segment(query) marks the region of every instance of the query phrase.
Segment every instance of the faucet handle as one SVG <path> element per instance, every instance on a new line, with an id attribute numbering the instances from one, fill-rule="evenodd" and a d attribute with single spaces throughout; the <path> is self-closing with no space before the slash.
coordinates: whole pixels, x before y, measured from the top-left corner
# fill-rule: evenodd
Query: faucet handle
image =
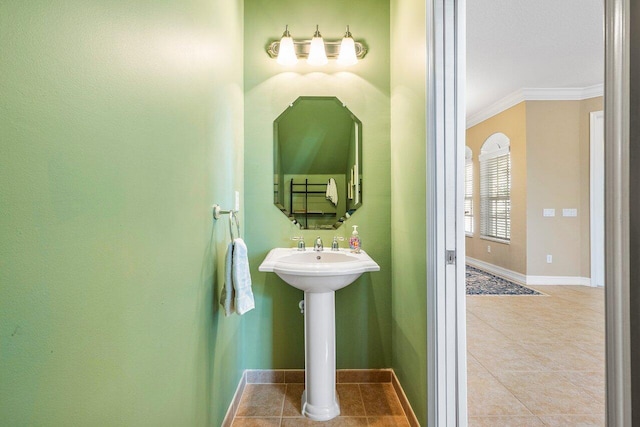
<path id="1" fill-rule="evenodd" d="M 291 237 L 291 240 L 298 241 L 297 246 L 298 251 L 304 251 L 305 249 L 305 245 L 304 238 L 301 236 L 297 236 L 295 237 Z"/>
<path id="2" fill-rule="evenodd" d="M 339 251 L 339 245 L 338 240 L 343 241 L 344 239 L 344 237 L 336 236 L 334 236 L 333 241 L 331 246 L 331 250 L 334 251 Z"/>

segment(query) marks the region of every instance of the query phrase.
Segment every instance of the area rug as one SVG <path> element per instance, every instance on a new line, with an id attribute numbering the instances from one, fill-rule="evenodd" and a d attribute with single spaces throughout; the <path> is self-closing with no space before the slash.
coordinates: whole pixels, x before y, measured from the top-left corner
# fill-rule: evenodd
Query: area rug
<path id="1" fill-rule="evenodd" d="M 466 268 L 466 295 L 543 295 L 542 293 L 491 274 L 467 265 Z"/>

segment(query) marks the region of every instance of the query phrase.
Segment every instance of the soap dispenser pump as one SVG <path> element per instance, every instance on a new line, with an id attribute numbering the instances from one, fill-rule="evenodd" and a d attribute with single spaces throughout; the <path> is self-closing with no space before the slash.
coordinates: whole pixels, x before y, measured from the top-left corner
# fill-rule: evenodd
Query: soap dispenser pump
<path id="1" fill-rule="evenodd" d="M 349 240 L 349 244 L 351 252 L 358 253 L 360 252 L 361 248 L 361 243 L 357 229 L 358 225 L 354 225 L 352 234 Z"/>

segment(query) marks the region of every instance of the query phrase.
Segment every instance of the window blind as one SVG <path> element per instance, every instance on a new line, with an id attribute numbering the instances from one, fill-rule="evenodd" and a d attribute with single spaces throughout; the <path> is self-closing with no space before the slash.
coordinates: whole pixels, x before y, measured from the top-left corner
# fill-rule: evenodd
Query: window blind
<path id="1" fill-rule="evenodd" d="M 473 211 L 473 160 L 466 160 L 465 167 L 465 188 L 464 211 L 464 217 L 465 233 L 469 234 L 473 234 L 474 230 Z"/>
<path id="2" fill-rule="evenodd" d="M 481 208 L 480 229 L 481 237 L 485 237 L 508 241 L 510 240 L 510 215 L 511 205 L 510 201 L 511 179 L 510 168 L 511 170 L 510 154 L 508 153 L 499 156 L 483 160 L 480 164 L 480 204 Z"/>

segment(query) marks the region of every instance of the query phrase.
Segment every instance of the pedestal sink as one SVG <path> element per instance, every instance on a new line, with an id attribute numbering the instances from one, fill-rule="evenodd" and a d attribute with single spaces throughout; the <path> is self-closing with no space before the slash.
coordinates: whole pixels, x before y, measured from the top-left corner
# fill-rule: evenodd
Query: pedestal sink
<path id="1" fill-rule="evenodd" d="M 305 390 L 302 396 L 302 414 L 315 421 L 326 421 L 338 416 L 340 412 L 336 391 L 335 380 L 335 291 L 345 287 L 353 282 L 363 273 L 369 271 L 379 271 L 380 267 L 366 252 L 352 253 L 344 249 L 337 251 L 316 251 L 310 250 L 300 251 L 295 248 L 276 248 L 271 250 L 258 269 L 263 272 L 274 272 L 288 284 L 304 292 L 305 350 Z"/>

